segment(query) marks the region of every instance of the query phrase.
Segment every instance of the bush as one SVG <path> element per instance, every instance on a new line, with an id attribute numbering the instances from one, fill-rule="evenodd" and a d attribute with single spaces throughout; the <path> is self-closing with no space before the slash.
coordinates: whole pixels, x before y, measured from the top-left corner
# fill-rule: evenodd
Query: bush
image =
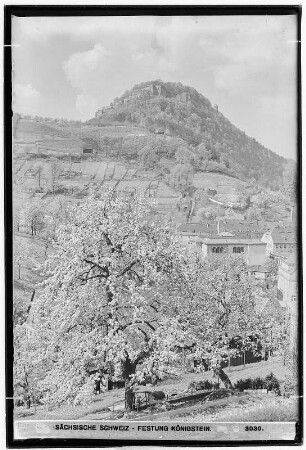
<path id="1" fill-rule="evenodd" d="M 240 391 L 243 391 L 247 389 L 251 389 L 253 388 L 252 385 L 253 385 L 252 381 L 254 381 L 250 378 L 246 378 L 248 379 L 241 379 L 237 380 L 237 381 L 234 385 L 234 389 L 236 389 Z"/>
<path id="2" fill-rule="evenodd" d="M 264 379 L 260 377 L 243 379 L 240 379 L 235 383 L 234 388 L 240 391 L 242 391 L 248 389 L 266 389 L 269 391 L 273 391 L 279 395 L 280 393 L 280 386 L 279 382 L 273 373 L 271 371 L 271 374 L 267 375 Z"/>
<path id="3" fill-rule="evenodd" d="M 273 391 L 277 394 L 280 395 L 280 386 L 279 382 L 273 373 L 271 372 L 270 374 L 266 376 L 265 381 L 265 389 L 266 387 L 268 391 Z"/>
<path id="4" fill-rule="evenodd" d="M 256 377 L 253 381 L 252 379 L 252 389 L 263 389 L 267 388 L 265 386 L 265 381 L 264 379 L 260 377 Z"/>

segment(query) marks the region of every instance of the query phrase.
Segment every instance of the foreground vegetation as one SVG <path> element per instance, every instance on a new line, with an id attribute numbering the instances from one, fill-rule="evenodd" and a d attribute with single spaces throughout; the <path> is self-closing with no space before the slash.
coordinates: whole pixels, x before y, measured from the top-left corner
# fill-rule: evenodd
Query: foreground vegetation
<path id="1" fill-rule="evenodd" d="M 275 396 L 275 393 L 268 394 L 262 391 L 243 393 L 236 392 L 237 400 L 232 404 L 232 396 L 225 398 L 225 402 L 221 405 L 214 401 L 206 402 L 199 400 L 192 403 L 181 403 L 179 407 L 181 411 L 180 420 L 187 421 L 239 421 L 249 420 L 243 418 L 247 416 L 251 420 L 262 421 L 260 415 L 267 417 L 267 421 L 285 420 L 296 420 L 298 401 L 293 393 L 289 398 L 283 396 L 285 383 L 290 372 L 288 366 L 284 366 L 282 360 L 278 357 L 274 357 L 265 361 L 232 368 L 230 372 L 225 368 L 225 372 L 229 374 L 233 383 L 242 378 L 246 379 L 250 377 L 265 377 L 273 370 L 279 380 L 282 396 Z M 28 409 L 24 406 L 15 408 L 15 417 L 20 420 L 29 418 L 34 419 L 90 419 L 104 420 L 118 417 L 118 414 L 112 414 L 113 406 L 124 403 L 124 388 L 96 395 L 87 405 L 64 405 L 50 408 L 40 405 Z M 203 379 L 215 383 L 216 379 L 210 371 L 204 374 L 198 373 L 186 373 L 174 378 L 169 378 L 156 384 L 155 389 L 165 391 L 169 396 L 175 393 L 185 392 L 191 384 L 203 382 Z M 152 412 L 157 413 L 166 411 L 160 406 L 156 409 Z M 150 413 L 149 409 L 139 414 L 143 416 Z M 190 404 L 194 405 L 194 411 L 188 411 Z M 207 404 L 205 411 L 200 411 Z M 186 409 L 185 414 L 182 409 Z"/>

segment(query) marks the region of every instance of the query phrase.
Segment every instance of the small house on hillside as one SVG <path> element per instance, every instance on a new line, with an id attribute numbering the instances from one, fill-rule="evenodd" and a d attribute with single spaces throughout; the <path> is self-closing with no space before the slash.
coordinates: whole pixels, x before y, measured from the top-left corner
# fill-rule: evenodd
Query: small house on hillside
<path id="1" fill-rule="evenodd" d="M 163 135 L 165 134 L 165 130 L 162 129 L 162 128 L 158 128 L 154 130 L 153 133 L 159 135 Z"/>
<path id="2" fill-rule="evenodd" d="M 90 144 L 85 144 L 83 147 L 83 154 L 94 154 L 94 150 L 92 145 Z"/>

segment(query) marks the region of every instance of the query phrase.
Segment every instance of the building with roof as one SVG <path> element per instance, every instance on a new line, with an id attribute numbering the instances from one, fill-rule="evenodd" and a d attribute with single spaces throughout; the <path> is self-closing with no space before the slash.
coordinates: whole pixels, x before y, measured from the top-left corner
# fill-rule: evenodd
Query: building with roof
<path id="1" fill-rule="evenodd" d="M 297 351 L 297 339 L 298 317 L 298 275 L 297 260 L 296 256 L 292 255 L 286 260 L 282 260 L 278 270 L 277 297 L 281 306 L 290 316 L 290 342 L 291 350 Z"/>
<path id="2" fill-rule="evenodd" d="M 94 154 L 94 150 L 92 145 L 90 144 L 84 144 L 83 147 L 83 154 L 90 154 L 90 155 Z"/>
<path id="3" fill-rule="evenodd" d="M 267 244 L 266 251 L 267 251 L 267 255 L 276 260 L 280 266 L 282 260 L 289 258 L 293 254 L 297 252 L 297 236 L 295 230 L 291 228 L 277 226 L 270 232 L 266 232 L 263 236 L 261 240 Z"/>
<path id="4" fill-rule="evenodd" d="M 263 232 L 258 229 L 258 225 L 248 222 L 230 221 L 218 224 L 214 221 L 208 221 L 202 224 L 196 223 L 181 224 L 177 229 L 182 241 L 185 245 L 193 243 L 202 250 L 204 258 L 222 253 L 228 253 L 236 255 L 241 254 L 246 262 L 248 266 L 260 266 L 265 263 L 266 255 L 266 243 L 261 241 Z"/>
<path id="5" fill-rule="evenodd" d="M 202 239 L 202 250 L 204 257 L 212 257 L 224 253 L 235 255 L 241 255 L 248 266 L 260 266 L 265 263 L 266 255 L 266 244 L 258 239 L 243 237 L 214 236 L 212 237 L 206 237 Z"/>
<path id="6" fill-rule="evenodd" d="M 278 272 L 277 296 L 281 306 L 286 309 L 290 309 L 292 304 L 297 301 L 298 289 L 298 283 L 297 260 L 293 254 L 292 256 L 285 260 L 281 261 Z"/>

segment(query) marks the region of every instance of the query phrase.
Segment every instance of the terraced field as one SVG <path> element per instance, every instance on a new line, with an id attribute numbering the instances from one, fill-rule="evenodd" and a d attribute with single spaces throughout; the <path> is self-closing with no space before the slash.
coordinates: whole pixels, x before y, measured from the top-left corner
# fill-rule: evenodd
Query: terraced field
<path id="1" fill-rule="evenodd" d="M 147 197 L 154 198 L 156 203 L 164 209 L 172 209 L 179 202 L 179 194 L 163 182 L 158 180 L 154 172 L 145 172 L 136 167 L 114 161 L 84 161 L 74 162 L 65 161 L 61 162 L 61 172 L 59 176 L 59 185 L 72 190 L 70 195 L 80 198 L 85 196 L 94 191 L 98 192 L 103 188 L 113 188 L 122 193 L 129 194 L 138 190 L 144 192 Z M 42 188 L 46 191 L 51 182 L 51 168 L 52 160 L 28 159 L 16 159 L 14 166 L 14 174 L 13 178 L 15 185 L 21 185 L 30 193 L 39 188 L 39 169 L 41 169 L 40 183 Z"/>
<path id="2" fill-rule="evenodd" d="M 91 133 L 96 136 L 103 137 L 107 136 L 113 138 L 123 137 L 127 137 L 148 136 L 150 133 L 146 130 L 142 128 L 136 127 L 129 125 L 110 125 L 97 128 L 98 127 L 88 125 L 81 128 L 75 127 L 74 131 L 78 136 L 82 135 L 84 131 L 87 133 Z"/>
<path id="3" fill-rule="evenodd" d="M 95 160 L 84 158 L 77 162 L 69 159 L 69 155 L 81 155 L 85 136 L 91 136 L 95 139 L 122 137 L 132 139 L 136 136 L 146 136 L 151 134 L 147 131 L 137 127 L 122 125 L 114 125 L 99 127 L 88 125 L 79 126 L 71 124 L 65 126 L 54 123 L 39 123 L 28 120 L 21 120 L 17 125 L 14 142 L 14 183 L 22 184 L 27 191 L 38 189 L 38 167 L 42 166 L 41 184 L 44 189 L 50 184 L 50 168 L 53 158 L 65 154 L 67 160 L 62 162 L 61 173 L 59 179 L 60 185 L 71 190 L 71 195 L 81 198 L 87 195 L 91 191 L 98 191 L 106 187 L 113 187 L 120 191 L 128 194 L 138 189 L 142 190 L 148 197 L 152 197 L 160 208 L 172 210 L 179 201 L 179 193 L 172 189 L 158 178 L 154 171 L 145 171 L 135 162 L 121 162 L 102 154 Z M 223 202 L 238 202 L 238 192 L 246 183 L 224 174 L 199 172 L 194 175 L 193 184 L 196 188 L 212 189 L 217 192 L 213 199 Z M 45 158 L 38 157 L 40 153 L 44 154 Z"/>

